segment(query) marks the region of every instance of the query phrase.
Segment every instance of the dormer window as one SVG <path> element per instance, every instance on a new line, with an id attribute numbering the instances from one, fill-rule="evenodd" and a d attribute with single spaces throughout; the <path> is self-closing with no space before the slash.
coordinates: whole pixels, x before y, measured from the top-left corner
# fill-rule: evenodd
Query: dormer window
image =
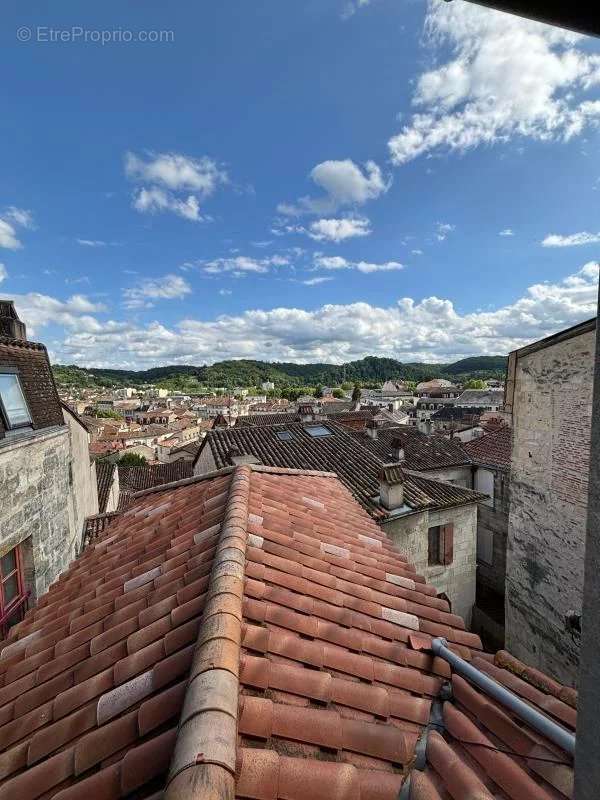
<path id="1" fill-rule="evenodd" d="M 8 431 L 31 426 L 32 422 L 31 416 L 22 390 L 18 375 L 13 372 L 2 372 L 0 375 L 0 414 Z"/>

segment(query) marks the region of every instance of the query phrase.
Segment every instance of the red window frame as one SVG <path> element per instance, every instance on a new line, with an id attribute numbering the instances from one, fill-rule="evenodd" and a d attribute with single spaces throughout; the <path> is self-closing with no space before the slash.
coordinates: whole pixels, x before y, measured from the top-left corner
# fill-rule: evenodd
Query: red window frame
<path id="1" fill-rule="evenodd" d="M 23 570 L 23 563 L 20 545 L 16 547 L 4 554 L 3 558 L 11 553 L 15 554 L 15 568 L 11 571 L 5 574 L 2 571 L 2 565 L 0 559 L 0 634 L 5 635 L 9 627 L 22 619 L 26 609 L 27 600 L 30 592 L 26 591 Z M 17 587 L 17 594 L 7 604 L 5 601 L 5 585 L 12 577 L 16 577 Z"/>

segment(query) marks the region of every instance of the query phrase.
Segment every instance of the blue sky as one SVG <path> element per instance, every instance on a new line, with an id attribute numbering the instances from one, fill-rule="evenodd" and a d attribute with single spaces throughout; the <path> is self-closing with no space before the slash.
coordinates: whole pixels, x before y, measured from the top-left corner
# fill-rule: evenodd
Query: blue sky
<path id="1" fill-rule="evenodd" d="M 501 353 L 593 315 L 598 271 L 600 175 L 600 43 L 464 3 L 416 0 L 262 0 L 168 5 L 158 1 L 85 4 L 64 0 L 59 4 L 5 2 L 0 58 L 4 83 L 0 159 L 0 293 L 14 299 L 33 336 L 47 344 L 56 362 L 134 367 L 168 363 L 205 363 L 231 356 L 300 361 L 343 361 L 369 354 L 441 361 L 472 354 Z M 139 41 L 146 33 L 163 41 Z"/>

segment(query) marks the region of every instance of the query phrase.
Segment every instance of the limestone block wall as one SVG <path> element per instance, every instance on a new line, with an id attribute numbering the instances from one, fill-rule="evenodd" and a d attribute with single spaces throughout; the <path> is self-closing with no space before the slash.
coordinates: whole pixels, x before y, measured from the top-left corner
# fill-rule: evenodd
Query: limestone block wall
<path id="1" fill-rule="evenodd" d="M 38 597 L 68 565 L 76 553 L 78 541 L 71 522 L 72 509 L 69 467 L 71 458 L 68 427 L 61 426 L 14 439 L 4 439 L 0 446 L 0 555 L 22 543 L 31 554 L 31 590 Z"/>
<path id="2" fill-rule="evenodd" d="M 579 637 L 566 625 L 566 616 L 572 612 L 581 613 L 585 531 L 587 502 L 595 329 L 588 326 L 580 332 L 521 355 L 517 351 L 514 369 L 512 399 L 514 438 L 511 471 L 511 495 L 508 538 L 506 596 L 506 646 L 515 656 L 552 675 L 561 682 L 574 685 L 577 678 L 579 655 Z"/>

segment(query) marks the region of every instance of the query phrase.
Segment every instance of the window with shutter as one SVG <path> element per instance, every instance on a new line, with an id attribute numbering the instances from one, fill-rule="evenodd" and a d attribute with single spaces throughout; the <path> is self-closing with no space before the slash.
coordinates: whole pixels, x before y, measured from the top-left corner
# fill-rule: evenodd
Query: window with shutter
<path id="1" fill-rule="evenodd" d="M 453 522 L 441 527 L 442 533 L 442 546 L 443 550 L 442 557 L 442 563 L 447 566 L 453 562 Z"/>

